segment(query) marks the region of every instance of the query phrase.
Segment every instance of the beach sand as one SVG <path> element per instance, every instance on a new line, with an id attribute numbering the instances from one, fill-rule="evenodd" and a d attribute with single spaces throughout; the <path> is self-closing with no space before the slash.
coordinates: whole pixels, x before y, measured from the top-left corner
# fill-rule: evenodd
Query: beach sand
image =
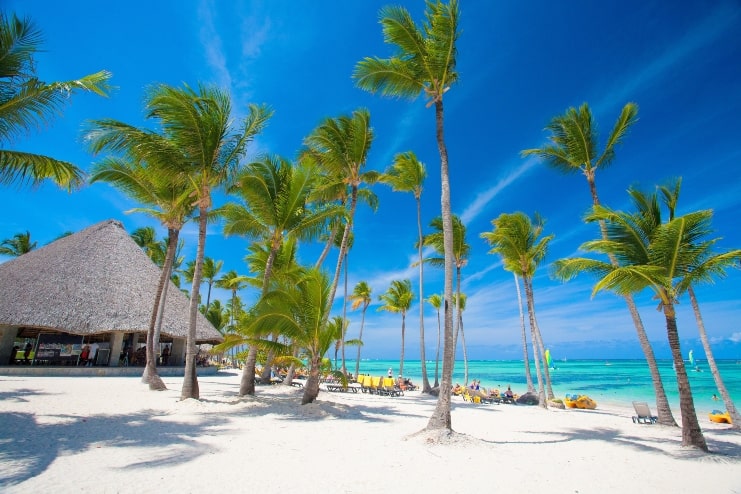
<path id="1" fill-rule="evenodd" d="M 699 416 L 712 455 L 681 447 L 681 429 L 632 423 L 632 405 L 592 410 L 543 410 L 537 407 L 469 404 L 453 396 L 452 422 L 457 434 L 446 444 L 434 444 L 421 434 L 435 405 L 435 398 L 415 392 L 396 398 L 363 394 L 321 392 L 315 404 L 300 406 L 301 389 L 281 385 L 257 387 L 256 397 L 238 398 L 239 376 L 236 372 L 200 377 L 201 400 L 178 401 L 182 378 L 163 378 L 170 390 L 152 392 L 136 378 L 94 377 L 86 378 L 0 377 L 0 491 L 12 493 L 49 491 L 58 492 L 155 493 L 170 492 L 268 492 L 339 493 L 410 492 L 459 493 L 477 491 L 579 493 L 614 492 L 741 492 L 741 435 Z"/>

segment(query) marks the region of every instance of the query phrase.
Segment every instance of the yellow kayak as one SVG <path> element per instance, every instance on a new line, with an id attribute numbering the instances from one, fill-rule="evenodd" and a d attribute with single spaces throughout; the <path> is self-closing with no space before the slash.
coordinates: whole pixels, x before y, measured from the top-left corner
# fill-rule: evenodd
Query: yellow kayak
<path id="1" fill-rule="evenodd" d="M 583 409 L 594 409 L 597 407 L 597 403 L 593 400 L 587 396 L 579 396 L 576 401 L 576 408 Z"/>
<path id="2" fill-rule="evenodd" d="M 717 410 L 716 410 L 709 414 L 710 421 L 717 423 L 732 423 L 729 412 L 721 413 Z"/>

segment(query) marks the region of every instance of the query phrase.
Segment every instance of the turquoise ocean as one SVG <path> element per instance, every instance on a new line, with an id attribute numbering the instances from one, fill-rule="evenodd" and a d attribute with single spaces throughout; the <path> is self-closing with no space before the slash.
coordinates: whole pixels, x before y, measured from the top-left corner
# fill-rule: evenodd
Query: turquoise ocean
<path id="1" fill-rule="evenodd" d="M 631 401 L 646 401 L 655 411 L 655 398 L 650 374 L 645 360 L 562 360 L 554 361 L 555 369 L 551 369 L 551 379 L 555 397 L 563 397 L 566 393 L 586 394 L 599 402 L 631 408 Z M 497 387 L 501 390 L 510 385 L 515 393 L 522 394 L 527 390 L 523 361 L 489 361 L 475 360 L 469 362 L 469 380 L 478 379 L 484 388 Z M 720 397 L 706 361 L 700 360 L 697 364 L 699 371 L 691 369 L 686 362 L 692 392 L 698 414 L 708 413 L 714 409 L 724 410 L 723 402 L 711 399 L 714 394 Z M 721 360 L 717 362 L 722 379 L 737 408 L 741 407 L 741 360 Z M 659 369 L 671 407 L 675 413 L 679 413 L 679 400 L 672 360 L 658 360 Z M 395 377 L 399 375 L 399 360 L 360 360 L 360 374 L 387 375 L 388 369 L 392 369 Z M 404 360 L 404 376 L 411 378 L 416 385 L 421 383 L 421 364 L 419 360 Z M 460 360 L 455 363 L 452 382 L 464 385 L 464 362 Z M 430 361 L 427 365 L 429 382 L 434 385 L 435 361 Z M 349 371 L 354 372 L 355 360 L 349 360 L 345 363 Z M 536 389 L 535 367 L 531 361 L 531 371 Z"/>

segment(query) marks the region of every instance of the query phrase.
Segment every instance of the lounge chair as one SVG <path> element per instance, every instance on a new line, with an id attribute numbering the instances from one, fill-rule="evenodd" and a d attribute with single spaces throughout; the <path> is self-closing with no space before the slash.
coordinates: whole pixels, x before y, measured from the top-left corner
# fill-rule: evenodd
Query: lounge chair
<path id="1" fill-rule="evenodd" d="M 642 402 L 632 401 L 636 414 L 637 415 L 632 417 L 633 422 L 636 423 L 652 424 L 657 422 L 658 417 L 652 415 L 649 406 L 646 402 Z"/>

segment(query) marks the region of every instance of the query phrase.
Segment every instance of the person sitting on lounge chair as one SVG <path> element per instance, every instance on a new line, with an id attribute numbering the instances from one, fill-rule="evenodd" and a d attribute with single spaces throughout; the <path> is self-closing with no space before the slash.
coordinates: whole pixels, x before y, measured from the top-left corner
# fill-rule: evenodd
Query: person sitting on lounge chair
<path id="1" fill-rule="evenodd" d="M 510 399 L 514 397 L 514 395 L 509 385 L 507 389 L 505 392 L 505 396 Z"/>
<path id="2" fill-rule="evenodd" d="M 457 384 L 453 387 L 452 392 L 453 395 L 459 395 L 463 392 L 463 388 L 459 383 L 455 383 Z"/>

